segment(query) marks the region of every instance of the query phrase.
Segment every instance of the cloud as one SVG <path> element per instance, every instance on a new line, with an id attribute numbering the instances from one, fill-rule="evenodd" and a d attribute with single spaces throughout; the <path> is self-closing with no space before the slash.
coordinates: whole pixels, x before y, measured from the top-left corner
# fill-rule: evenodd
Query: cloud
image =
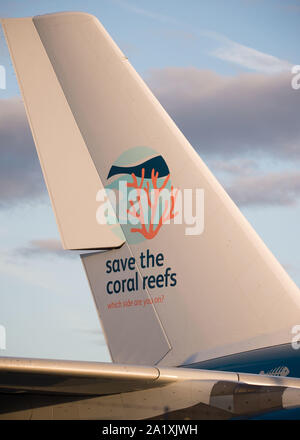
<path id="1" fill-rule="evenodd" d="M 105 338 L 101 328 L 78 328 L 78 326 L 73 328 L 73 330 L 80 333 L 85 334 L 91 337 L 92 340 L 99 346 L 107 346 Z"/>
<path id="2" fill-rule="evenodd" d="M 211 71 L 194 68 L 174 67 L 149 71 L 148 82 L 154 93 L 195 148 L 202 154 L 206 156 L 211 155 L 221 156 L 226 158 L 247 153 L 256 154 L 260 152 L 280 158 L 290 159 L 300 158 L 300 126 L 299 122 L 300 108 L 300 92 L 293 90 L 291 86 L 291 74 L 282 73 L 273 76 L 255 73 L 246 73 L 231 77 L 222 76 Z"/>
<path id="3" fill-rule="evenodd" d="M 241 159 L 239 160 L 217 160 L 209 161 L 209 167 L 215 172 L 220 172 L 225 173 L 230 175 L 239 176 L 252 175 L 256 173 L 258 169 L 259 165 L 257 161 L 249 159 Z"/>
<path id="4" fill-rule="evenodd" d="M 14 203 L 35 198 L 40 197 L 45 195 L 45 187 L 37 155 L 25 113 L 23 103 L 18 99 L 9 99 L 5 100 L 0 100 L 0 139 L 1 149 L 0 172 L 0 207 L 5 207 Z"/>
<path id="5" fill-rule="evenodd" d="M 298 196 L 298 174 L 273 174 L 263 178 L 257 174 L 259 155 L 273 159 L 300 160 L 300 127 L 299 123 L 300 107 L 300 92 L 293 90 L 290 84 L 290 75 L 280 74 L 271 76 L 260 74 L 242 74 L 235 77 L 224 77 L 213 72 L 194 68 L 168 68 L 160 70 L 154 70 L 150 73 L 149 82 L 155 93 L 187 137 L 205 159 L 209 161 L 213 171 L 225 173 L 236 179 L 228 185 L 228 189 L 234 200 L 239 204 L 268 203 L 293 204 Z M 45 186 L 22 102 L 18 99 L 0 100 L 0 135 L 1 143 L 0 180 L 0 207 L 7 206 L 21 201 L 36 200 L 46 195 Z M 42 246 L 33 243 L 21 252 L 33 255 L 46 250 Z M 264 194 L 254 187 L 264 185 Z M 52 254 L 59 251 L 52 249 Z"/>
<path id="6" fill-rule="evenodd" d="M 279 0 L 277 0 L 277 4 L 276 6 L 284 10 L 291 12 L 292 14 L 299 13 L 300 11 L 300 7 L 299 0 L 290 1 L 286 0 L 284 1 L 286 2 L 282 2 Z"/>
<path id="7" fill-rule="evenodd" d="M 291 72 L 292 64 L 286 60 L 282 60 L 274 56 L 257 50 L 233 41 L 222 35 L 211 32 L 202 32 L 201 34 L 209 37 L 221 43 L 220 47 L 210 52 L 211 55 L 225 61 L 233 63 L 248 69 L 267 74 L 274 74 L 286 71 Z"/>
<path id="8" fill-rule="evenodd" d="M 221 46 L 209 52 L 210 55 L 224 61 L 236 64 L 244 68 L 264 73 L 271 74 L 278 73 L 291 70 L 292 64 L 286 60 L 282 60 L 274 56 L 236 42 L 221 34 L 212 31 L 202 30 L 188 33 L 178 29 L 174 30 L 166 30 L 166 35 L 175 37 L 176 38 L 180 37 L 189 40 L 194 39 L 196 34 L 206 37 L 217 42 Z M 123 8 L 135 14 L 158 21 L 165 23 L 170 23 L 176 25 L 181 24 L 174 18 L 138 7 L 124 0 L 114 0 L 114 2 Z"/>
<path id="9" fill-rule="evenodd" d="M 290 168 L 285 171 L 262 173 L 262 168 L 260 162 L 252 159 L 231 159 L 229 160 L 208 160 L 208 164 L 213 173 L 218 176 L 226 190 L 237 205 L 244 206 L 256 205 L 271 206 L 278 205 L 284 206 L 296 204 L 300 198 L 300 173 Z"/>
<path id="10" fill-rule="evenodd" d="M 57 257 L 65 257 L 69 258 L 78 257 L 81 255 L 94 253 L 105 252 L 104 250 L 97 250 L 99 249 L 91 250 L 64 250 L 59 239 L 37 239 L 35 240 L 31 240 L 26 246 L 15 248 L 12 253 L 14 258 L 17 257 L 38 257 L 42 256 Z"/>
<path id="11" fill-rule="evenodd" d="M 66 257 L 74 256 L 77 254 L 63 250 L 60 240 L 52 239 L 46 239 L 44 240 L 34 240 L 30 241 L 28 245 L 24 247 L 15 249 L 14 251 L 14 255 L 25 257 L 53 256 Z"/>
<path id="12" fill-rule="evenodd" d="M 156 20 L 161 22 L 166 23 L 166 22 L 174 24 L 178 22 L 174 18 L 150 11 L 143 8 L 138 7 L 123 0 L 114 0 L 114 2 L 118 4 L 122 7 L 138 15 L 144 16 L 144 17 Z"/>
<path id="13" fill-rule="evenodd" d="M 233 200 L 239 205 L 247 206 L 248 205 L 285 205 L 283 206 L 294 205 L 300 197 L 300 172 L 292 172 L 275 173 L 270 173 L 266 175 L 241 177 L 237 179 L 229 186 L 226 189 Z"/>

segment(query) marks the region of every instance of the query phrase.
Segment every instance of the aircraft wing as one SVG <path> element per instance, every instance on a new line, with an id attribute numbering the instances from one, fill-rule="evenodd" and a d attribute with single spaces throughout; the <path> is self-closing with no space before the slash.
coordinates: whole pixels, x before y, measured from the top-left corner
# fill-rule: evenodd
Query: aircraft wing
<path id="1" fill-rule="evenodd" d="M 156 418 L 183 419 L 187 417 L 191 419 L 229 419 L 235 417 L 247 417 L 285 409 L 300 407 L 300 379 L 185 368 L 170 368 L 122 365 L 106 363 L 16 358 L 0 358 L 0 418 L 56 418 L 139 419 Z"/>

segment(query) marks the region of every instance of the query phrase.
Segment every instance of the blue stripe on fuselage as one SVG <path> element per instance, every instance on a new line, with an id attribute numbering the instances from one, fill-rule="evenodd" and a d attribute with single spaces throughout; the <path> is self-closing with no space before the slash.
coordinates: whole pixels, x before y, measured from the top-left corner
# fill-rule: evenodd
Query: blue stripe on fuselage
<path id="1" fill-rule="evenodd" d="M 182 367 L 189 368 L 203 369 L 235 372 L 260 374 L 263 370 L 264 374 L 275 375 L 285 375 L 289 377 L 295 377 L 300 378 L 300 351 L 293 348 L 291 344 L 284 344 L 276 346 L 253 350 L 204 361 L 199 362 L 187 365 L 182 365 Z"/>

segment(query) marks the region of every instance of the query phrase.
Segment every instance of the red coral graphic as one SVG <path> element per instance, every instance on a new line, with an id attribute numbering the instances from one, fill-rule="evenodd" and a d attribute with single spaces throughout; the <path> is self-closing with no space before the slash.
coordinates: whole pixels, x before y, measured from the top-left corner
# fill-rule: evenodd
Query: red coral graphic
<path id="1" fill-rule="evenodd" d="M 169 201 L 166 199 L 164 210 L 155 228 L 154 229 L 155 223 L 154 222 L 159 204 L 159 198 L 162 191 L 166 186 L 170 178 L 170 174 L 167 175 L 160 188 L 157 185 L 158 173 L 152 168 L 151 177 L 155 196 L 153 201 L 150 196 L 150 186 L 148 181 L 143 187 L 144 182 L 145 170 L 143 167 L 140 184 L 138 184 L 137 179 L 134 173 L 131 174 L 134 181 L 126 183 L 128 187 L 136 189 L 137 193 L 137 201 L 139 205 L 138 211 L 134 206 L 134 202 L 130 200 L 131 209 L 126 210 L 128 213 L 139 220 L 141 227 L 139 228 L 132 228 L 130 232 L 136 232 L 142 234 L 147 239 L 151 239 L 155 237 L 165 222 L 174 218 L 179 212 L 174 213 L 175 202 L 178 193 L 177 189 L 174 195 L 174 189 L 171 185 L 170 204 L 169 208 Z M 141 197 L 141 193 L 142 189 L 146 193 L 149 208 L 151 213 L 151 216 L 148 231 L 146 227 Z"/>

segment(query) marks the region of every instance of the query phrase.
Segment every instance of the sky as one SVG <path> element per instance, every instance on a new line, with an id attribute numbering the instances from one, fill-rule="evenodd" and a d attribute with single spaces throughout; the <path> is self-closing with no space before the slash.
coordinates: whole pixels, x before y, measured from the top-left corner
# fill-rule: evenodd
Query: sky
<path id="1" fill-rule="evenodd" d="M 298 286 L 300 286 L 300 91 L 291 88 L 292 66 L 300 64 L 299 38 L 300 0 L 150 0 L 59 0 L 8 0 L 0 0 L 0 17 L 21 17 L 61 11 L 76 10 L 94 14 L 102 23 L 185 135 Z M 58 231 L 37 158 L 16 79 L 2 31 L 0 29 L 0 64 L 6 69 L 6 89 L 0 91 L 0 324 L 6 328 L 6 349 L 0 349 L 0 355 L 11 356 L 98 361 L 110 361 L 109 353 L 79 256 L 61 250 Z"/>

